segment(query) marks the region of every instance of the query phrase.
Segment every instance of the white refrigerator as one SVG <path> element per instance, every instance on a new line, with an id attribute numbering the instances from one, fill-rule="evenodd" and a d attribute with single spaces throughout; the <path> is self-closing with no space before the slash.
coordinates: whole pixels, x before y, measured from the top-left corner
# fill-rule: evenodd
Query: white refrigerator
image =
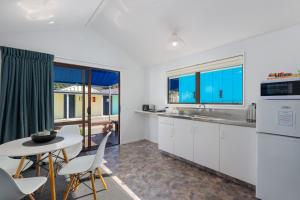
<path id="1" fill-rule="evenodd" d="M 300 200 L 300 100 L 294 100 L 290 99 L 282 100 L 269 100 L 260 100 L 257 105 L 257 149 L 257 179 L 256 194 L 257 198 L 264 200 Z"/>

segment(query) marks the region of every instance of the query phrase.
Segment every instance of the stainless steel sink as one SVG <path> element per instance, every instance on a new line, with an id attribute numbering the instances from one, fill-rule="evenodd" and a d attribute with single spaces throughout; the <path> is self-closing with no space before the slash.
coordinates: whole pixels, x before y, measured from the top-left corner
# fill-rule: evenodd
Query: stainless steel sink
<path id="1" fill-rule="evenodd" d="M 194 118 L 192 119 L 196 119 L 211 120 L 224 120 L 226 119 L 220 118 L 209 116 L 204 116 L 198 115 L 194 115 L 190 117 Z"/>
<path id="2" fill-rule="evenodd" d="M 168 114 L 168 116 L 184 119 L 202 120 L 207 121 L 218 121 L 227 120 L 223 118 L 214 117 L 212 116 L 198 115 L 192 115 L 176 114 Z"/>

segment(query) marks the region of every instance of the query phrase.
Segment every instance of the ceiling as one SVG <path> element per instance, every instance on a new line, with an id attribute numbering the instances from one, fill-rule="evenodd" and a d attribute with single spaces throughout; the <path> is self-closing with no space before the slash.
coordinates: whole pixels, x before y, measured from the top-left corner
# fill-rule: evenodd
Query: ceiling
<path id="1" fill-rule="evenodd" d="M 102 0 L 0 0 L 0 32 L 12 32 L 35 31 L 53 30 L 57 29 L 85 27 L 85 25 L 89 20 Z"/>
<path id="2" fill-rule="evenodd" d="M 151 66 L 159 64 L 199 51 L 208 50 L 229 43 L 294 25 L 300 23 L 300 0 L 197 0 L 77 0 L 0 0 L 0 32 L 40 31 L 49 29 L 88 28 L 93 30 L 106 39 L 116 45 L 142 65 Z M 184 47 L 173 49 L 167 44 L 174 30 L 184 41 Z M 52 20 L 56 23 L 49 24 Z"/>
<path id="3" fill-rule="evenodd" d="M 300 0 L 142 0 L 105 0 L 104 7 L 95 18 L 92 22 L 91 27 L 111 41 L 114 41 L 118 46 L 143 63 L 150 66 L 160 64 L 197 51 L 202 51 L 260 34 L 290 26 L 300 22 Z M 180 37 L 184 40 L 185 44 L 183 48 L 175 50 L 171 50 L 167 47 L 167 43 L 173 31 L 177 31 Z"/>

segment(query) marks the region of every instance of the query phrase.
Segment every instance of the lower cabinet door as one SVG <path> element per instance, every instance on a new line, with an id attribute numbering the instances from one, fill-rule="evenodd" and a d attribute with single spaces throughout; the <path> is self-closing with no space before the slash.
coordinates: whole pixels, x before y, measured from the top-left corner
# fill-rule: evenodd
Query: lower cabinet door
<path id="1" fill-rule="evenodd" d="M 221 125 L 214 123 L 198 122 L 194 122 L 194 162 L 203 166 L 219 171 L 219 126 Z"/>
<path id="2" fill-rule="evenodd" d="M 159 134 L 158 139 L 159 149 L 167 152 L 173 154 L 173 125 L 159 122 L 159 125 L 158 130 Z"/>
<path id="3" fill-rule="evenodd" d="M 178 119 L 174 119 L 174 155 L 181 157 L 188 160 L 193 161 L 193 145 L 194 137 L 192 129 L 192 121 L 190 120 Z"/>
<path id="4" fill-rule="evenodd" d="M 223 173 L 236 178 L 252 184 L 256 186 L 256 156 L 257 148 L 256 150 L 257 142 L 257 137 L 255 128 L 241 127 L 237 126 L 225 125 L 221 125 L 220 128 L 220 171 Z"/>

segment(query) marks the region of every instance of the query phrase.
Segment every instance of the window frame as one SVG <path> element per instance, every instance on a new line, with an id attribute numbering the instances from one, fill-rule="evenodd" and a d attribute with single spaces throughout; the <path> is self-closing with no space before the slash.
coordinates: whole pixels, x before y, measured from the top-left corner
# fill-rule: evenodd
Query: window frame
<path id="1" fill-rule="evenodd" d="M 183 103 L 177 102 L 179 103 L 171 102 L 169 100 L 169 79 L 173 77 L 167 75 L 166 82 L 167 80 L 167 85 L 166 89 L 167 97 L 166 101 L 168 106 L 173 107 L 199 107 L 199 105 L 206 105 L 207 108 L 230 108 L 234 109 L 236 108 L 238 109 L 245 108 L 245 103 L 246 99 L 245 92 L 245 64 L 244 59 L 245 61 L 245 55 L 243 54 L 238 54 L 237 56 L 233 56 L 213 61 L 212 61 L 206 63 L 212 63 L 216 61 L 223 60 L 230 58 L 241 56 L 242 56 L 242 63 L 238 64 L 242 66 L 242 99 L 241 103 L 201 103 L 200 98 L 200 81 L 201 77 L 199 73 L 204 72 L 216 70 L 220 70 L 234 67 L 238 65 L 227 66 L 208 69 L 200 70 L 196 70 L 198 71 L 194 72 L 196 76 L 196 102 L 194 103 Z M 194 67 L 202 64 L 197 65 L 190 66 L 190 67 Z M 182 73 L 177 76 L 183 75 L 186 73 Z M 179 68 L 182 69 L 189 68 L 189 67 L 185 67 L 183 68 Z"/>
<path id="2" fill-rule="evenodd" d="M 199 97 L 199 104 L 208 105 L 223 105 L 240 106 L 244 106 L 244 64 L 241 64 L 242 68 L 242 74 L 243 72 L 242 77 L 242 103 L 221 103 L 223 102 L 219 103 L 202 103 L 200 99 L 200 94 Z M 238 67 L 236 66 L 232 66 L 230 67 L 226 67 L 218 69 L 216 69 L 216 71 L 219 70 L 223 70 Z M 214 71 L 213 69 L 211 70 L 205 70 L 200 72 L 200 73 L 203 72 L 207 72 Z M 200 84 L 200 79 L 199 82 L 199 87 L 201 83 Z M 199 89 L 199 93 L 201 93 L 200 91 L 200 87 Z M 200 78 L 201 80 L 201 75 Z"/>
<path id="3" fill-rule="evenodd" d="M 170 81 L 169 80 L 173 77 L 167 77 L 167 104 L 174 105 L 194 105 L 198 104 L 199 99 L 200 101 L 199 94 L 200 96 L 200 91 L 198 87 L 201 84 L 199 83 L 198 82 L 199 78 L 198 80 L 197 78 L 200 74 L 200 72 L 196 72 L 195 75 L 195 98 L 196 102 L 194 103 L 183 103 L 177 102 L 179 103 L 173 102 L 169 102 L 170 98 L 169 94 L 169 90 L 170 84 L 169 86 Z M 187 75 L 187 74 L 182 74 L 182 76 Z M 194 73 L 190 73 L 188 74 L 193 74 Z M 199 75 L 197 75 L 198 73 Z"/>

